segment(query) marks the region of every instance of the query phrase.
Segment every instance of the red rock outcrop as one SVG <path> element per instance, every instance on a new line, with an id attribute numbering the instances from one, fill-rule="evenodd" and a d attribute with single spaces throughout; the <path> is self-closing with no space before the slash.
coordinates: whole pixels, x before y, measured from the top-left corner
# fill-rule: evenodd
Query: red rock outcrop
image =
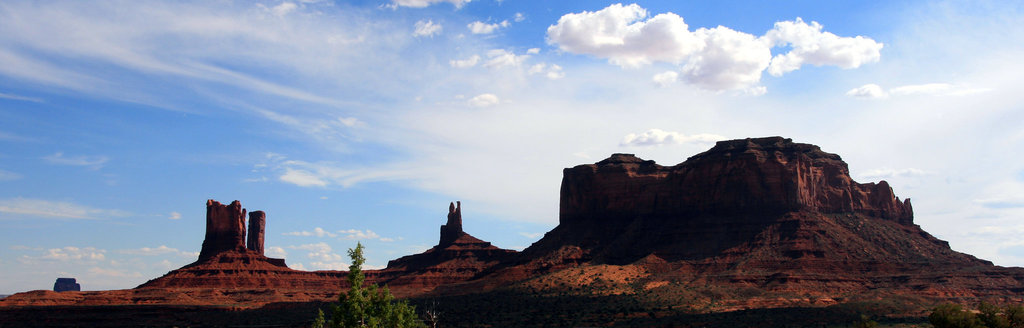
<path id="1" fill-rule="evenodd" d="M 264 255 L 264 247 L 265 221 L 266 217 L 264 211 L 254 211 L 249 213 L 249 218 L 247 242 L 247 249 L 254 251 L 261 255 Z"/>
<path id="2" fill-rule="evenodd" d="M 946 242 L 936 239 L 913 223 L 913 212 L 909 201 L 900 201 L 886 182 L 861 184 L 852 180 L 840 156 L 821 151 L 817 146 L 796 143 L 780 137 L 719 141 L 713 148 L 670 168 L 626 154 L 616 154 L 597 163 L 565 169 L 561 189 L 559 225 L 522 253 L 518 260 L 502 269 L 508 275 L 527 276 L 578 265 L 637 263 L 654 259 L 663 263 L 651 279 L 722 284 L 833 295 L 882 289 L 935 296 L 1013 295 L 1024 287 L 1024 270 L 995 267 L 989 262 L 951 250 Z M 951 282 L 939 286 L 934 281 Z"/>
<path id="3" fill-rule="evenodd" d="M 803 210 L 825 213 L 858 213 L 891 220 L 907 225 L 912 224 L 913 214 L 909 201 L 900 202 L 886 182 L 859 184 L 851 179 L 846 163 L 837 155 L 824 152 L 814 145 L 796 143 L 780 137 L 719 141 L 713 148 L 670 168 L 639 159 L 631 154 L 617 154 L 597 163 L 565 169 L 561 190 L 560 223 L 568 223 L 583 218 L 633 216 L 683 216 L 702 215 L 773 214 Z"/>
<path id="4" fill-rule="evenodd" d="M 241 204 L 237 199 L 227 206 L 211 199 L 207 201 L 206 232 L 199 257 L 200 261 L 206 260 L 219 253 L 227 251 L 243 251 L 246 249 L 245 244 L 245 222 L 246 210 L 242 208 Z"/>
<path id="5" fill-rule="evenodd" d="M 53 291 L 58 292 L 76 291 L 80 291 L 81 287 L 79 283 L 77 283 L 75 278 L 57 278 L 54 284 Z"/>
<path id="6" fill-rule="evenodd" d="M 250 212 L 249 247 L 239 246 L 245 234 L 244 221 L 239 221 L 246 212 L 237 200 L 226 206 L 210 199 L 207 203 L 207 238 L 203 243 L 203 250 L 197 261 L 145 283 L 132 290 L 81 292 L 71 294 L 36 291 L 13 295 L 0 301 L 0 306 L 151 304 L 174 305 L 214 305 L 233 304 L 239 307 L 255 307 L 278 302 L 320 302 L 336 300 L 343 288 L 347 288 L 347 271 L 301 271 L 288 268 L 283 259 L 267 258 L 262 251 L 266 215 L 261 211 Z M 386 284 L 397 297 L 409 297 L 430 292 L 439 286 L 467 281 L 516 252 L 502 249 L 462 232 L 461 203 L 450 205 L 447 223 L 441 227 L 441 243 L 423 253 L 407 256 L 391 261 L 385 270 L 364 270 L 367 283 Z"/>
<path id="7" fill-rule="evenodd" d="M 441 226 L 439 244 L 422 253 L 406 256 L 390 261 L 385 269 L 381 271 L 381 282 L 386 283 L 390 286 L 406 286 L 406 288 L 416 288 L 424 292 L 432 291 L 439 286 L 471 280 L 486 270 L 512 257 L 517 251 L 498 248 L 467 233 L 462 230 L 461 202 L 450 203 L 446 224 Z"/>
<path id="8" fill-rule="evenodd" d="M 461 202 L 457 201 L 456 203 L 450 203 L 449 210 L 446 223 L 440 227 L 440 237 L 438 245 L 444 245 L 451 244 L 463 234 L 461 212 Z"/>

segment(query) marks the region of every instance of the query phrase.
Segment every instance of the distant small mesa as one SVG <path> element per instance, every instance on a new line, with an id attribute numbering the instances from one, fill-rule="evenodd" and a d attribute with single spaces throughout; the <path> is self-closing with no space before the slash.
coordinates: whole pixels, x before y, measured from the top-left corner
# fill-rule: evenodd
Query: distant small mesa
<path id="1" fill-rule="evenodd" d="M 79 283 L 77 283 L 75 278 L 57 278 L 54 284 L 53 290 L 57 292 L 76 291 L 81 291 L 81 287 Z"/>

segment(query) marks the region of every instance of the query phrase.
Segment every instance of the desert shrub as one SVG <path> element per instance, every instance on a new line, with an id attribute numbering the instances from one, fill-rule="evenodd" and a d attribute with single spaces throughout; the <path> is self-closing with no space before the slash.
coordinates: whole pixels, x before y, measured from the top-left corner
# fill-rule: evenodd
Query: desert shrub
<path id="1" fill-rule="evenodd" d="M 942 304 L 935 308 L 928 318 L 930 323 L 937 328 L 973 328 L 980 327 L 981 323 L 973 313 L 966 311 L 958 304 Z"/>
<path id="2" fill-rule="evenodd" d="M 1024 328 L 1024 306 L 1020 305 L 1012 305 L 1008 306 L 1004 312 L 1004 316 L 1006 317 L 1010 327 L 1013 328 Z"/>
<path id="3" fill-rule="evenodd" d="M 867 315 L 861 314 L 859 320 L 852 325 L 853 328 L 874 328 L 878 326 L 878 323 L 870 319 Z"/>

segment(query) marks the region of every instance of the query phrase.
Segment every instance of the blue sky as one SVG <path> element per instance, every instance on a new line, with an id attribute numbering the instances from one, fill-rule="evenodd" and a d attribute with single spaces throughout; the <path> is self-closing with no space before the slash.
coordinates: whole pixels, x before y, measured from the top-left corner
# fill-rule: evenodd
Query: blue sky
<path id="1" fill-rule="evenodd" d="M 1008 266 L 1024 266 L 1024 157 L 1023 83 L 1024 21 L 1021 5 L 989 2 L 742 1 L 601 3 L 593 1 L 379 0 L 373 1 L 160 2 L 156 1 L 6 1 L 0 4 L 0 262 L 0 294 L 51 288 L 55 277 L 76 276 L 86 290 L 130 288 L 195 260 L 202 242 L 206 199 L 240 200 L 246 209 L 267 211 L 267 255 L 285 258 L 294 269 L 344 269 L 344 250 L 362 240 L 370 267 L 383 267 L 389 260 L 434 246 L 450 200 L 462 200 L 466 231 L 503 248 L 523 249 L 556 225 L 561 168 L 595 162 L 621 151 L 672 166 L 724 139 L 781 135 L 842 155 L 858 182 L 889 181 L 900 198 L 912 197 L 918 224 L 962 251 Z"/>

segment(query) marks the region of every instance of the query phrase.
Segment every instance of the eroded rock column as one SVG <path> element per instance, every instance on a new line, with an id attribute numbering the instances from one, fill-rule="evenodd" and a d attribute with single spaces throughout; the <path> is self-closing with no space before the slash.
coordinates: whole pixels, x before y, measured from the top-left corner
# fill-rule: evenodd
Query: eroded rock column
<path id="1" fill-rule="evenodd" d="M 264 255 L 264 245 L 265 223 L 266 217 L 264 211 L 254 211 L 249 213 L 249 218 L 247 242 L 247 248 L 250 250 L 255 251 L 261 255 Z"/>
<path id="2" fill-rule="evenodd" d="M 241 251 L 245 251 L 245 219 L 246 211 L 237 199 L 228 205 L 224 205 L 214 200 L 210 199 L 207 203 L 206 232 L 199 258 L 200 261 L 213 257 L 217 253 L 233 250 Z"/>

